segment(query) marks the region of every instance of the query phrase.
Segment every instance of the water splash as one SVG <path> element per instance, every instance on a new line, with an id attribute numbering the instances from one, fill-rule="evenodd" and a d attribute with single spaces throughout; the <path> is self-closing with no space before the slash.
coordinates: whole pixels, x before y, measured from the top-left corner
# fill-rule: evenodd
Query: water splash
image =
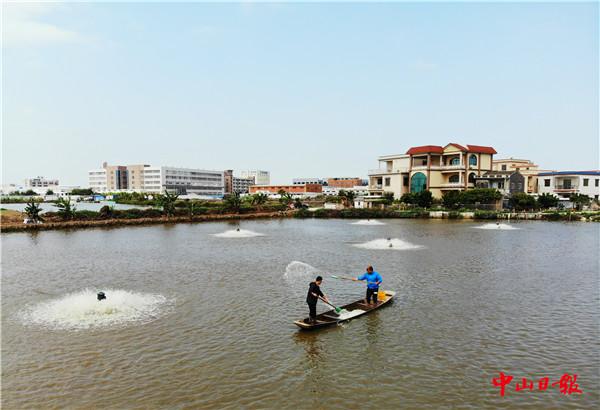
<path id="1" fill-rule="evenodd" d="M 356 225 L 364 225 L 371 226 L 386 225 L 386 223 L 375 220 L 371 220 L 367 219 L 369 220 L 360 220 L 349 224 Z"/>
<path id="2" fill-rule="evenodd" d="M 69 294 L 59 298 L 37 304 L 26 308 L 18 314 L 23 324 L 61 330 L 80 330 L 138 323 L 146 323 L 155 319 L 161 315 L 169 303 L 164 296 L 156 294 L 147 294 L 115 289 L 104 289 L 107 298 L 101 301 L 97 301 L 97 294 L 95 290 L 86 289 L 81 291 Z"/>
<path id="3" fill-rule="evenodd" d="M 397 238 L 388 238 L 386 239 L 378 239 L 366 242 L 365 243 L 353 244 L 353 246 L 364 249 L 389 250 L 407 250 L 422 249 L 423 246 L 410 243 Z"/>
<path id="4" fill-rule="evenodd" d="M 238 230 L 228 230 L 228 231 L 216 234 L 212 234 L 216 237 L 225 238 L 248 238 L 253 237 L 264 236 L 264 234 L 259 233 L 249 230 L 240 229 Z"/>
<path id="5" fill-rule="evenodd" d="M 502 223 L 497 223 L 499 224 L 493 223 L 489 223 L 480 226 L 474 227 L 475 229 L 494 230 L 516 230 L 521 229 L 511 225 Z"/>
<path id="6" fill-rule="evenodd" d="M 285 278 L 291 280 L 299 278 L 309 278 L 313 279 L 318 275 L 322 273 L 320 270 L 306 263 L 298 261 L 291 261 L 287 266 L 284 275 Z"/>

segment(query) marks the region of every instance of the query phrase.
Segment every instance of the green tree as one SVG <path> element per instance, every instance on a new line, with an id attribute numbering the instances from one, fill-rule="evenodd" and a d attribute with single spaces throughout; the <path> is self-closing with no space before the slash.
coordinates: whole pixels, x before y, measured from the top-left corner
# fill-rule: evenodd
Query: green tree
<path id="1" fill-rule="evenodd" d="M 523 192 L 513 193 L 509 199 L 509 205 L 511 209 L 520 210 L 528 210 L 535 209 L 537 203 L 534 197 Z"/>
<path id="2" fill-rule="evenodd" d="M 54 193 L 52 189 L 48 189 L 46 193 L 46 195 L 54 195 Z"/>
<path id="3" fill-rule="evenodd" d="M 263 204 L 267 202 L 268 197 L 269 196 L 263 193 L 257 193 L 252 196 L 251 203 L 252 205 L 256 206 L 258 210 L 261 210 Z"/>
<path id="4" fill-rule="evenodd" d="M 76 213 L 76 206 L 71 203 L 71 198 L 69 197 L 65 198 L 61 197 L 55 202 L 54 206 L 58 209 L 57 213 L 63 220 L 67 220 L 75 218 Z"/>
<path id="5" fill-rule="evenodd" d="M 27 215 L 28 219 L 36 223 L 43 221 L 43 219 L 40 215 L 40 214 L 42 210 L 40 206 L 35 202 L 31 199 L 27 204 L 24 210 Z"/>
<path id="6" fill-rule="evenodd" d="M 111 207 L 107 205 L 105 205 L 101 207 L 99 211 L 99 216 L 104 219 L 107 219 L 112 217 L 113 215 L 114 207 Z"/>
<path id="7" fill-rule="evenodd" d="M 242 201 L 238 192 L 234 192 L 230 194 L 228 194 L 223 198 L 226 209 L 232 211 L 236 213 L 239 213 L 242 203 Z"/>
<path id="8" fill-rule="evenodd" d="M 92 195 L 94 194 L 93 190 L 89 188 L 86 188 L 82 189 L 75 189 L 71 190 L 70 194 L 73 195 L 87 196 Z"/>
<path id="9" fill-rule="evenodd" d="M 501 199 L 502 199 L 502 195 L 497 189 L 491 188 L 475 188 L 460 192 L 460 202 L 464 204 L 491 204 Z"/>
<path id="10" fill-rule="evenodd" d="M 442 203 L 445 208 L 450 209 L 454 209 L 459 208 L 462 200 L 462 196 L 460 191 L 456 190 L 450 190 L 452 191 L 447 191 L 443 193 L 442 198 Z"/>
<path id="11" fill-rule="evenodd" d="M 354 199 L 356 195 L 354 191 L 340 190 L 338 193 L 338 197 L 341 199 L 344 206 L 353 207 L 354 205 Z"/>
<path id="12" fill-rule="evenodd" d="M 415 201 L 416 205 L 422 208 L 430 208 L 433 200 L 433 197 L 430 191 L 426 190 L 421 191 L 415 194 Z"/>
<path id="13" fill-rule="evenodd" d="M 175 203 L 178 199 L 179 195 L 165 191 L 165 193 L 157 195 L 156 200 L 157 205 L 161 207 L 163 211 L 163 214 L 167 216 L 167 218 L 174 215 L 175 211 Z"/>
<path id="14" fill-rule="evenodd" d="M 572 202 L 575 207 L 576 210 L 581 210 L 584 206 L 588 206 L 591 202 L 591 200 L 589 196 L 583 194 L 579 194 L 575 193 L 576 194 L 572 194 L 569 198 L 570 202 Z"/>
<path id="15" fill-rule="evenodd" d="M 400 199 L 400 202 L 406 204 L 414 204 L 415 202 L 415 194 L 413 193 L 406 193 L 402 195 Z"/>
<path id="16" fill-rule="evenodd" d="M 557 206 L 559 202 L 559 198 L 556 196 L 552 194 L 548 193 L 542 193 L 537 199 L 537 201 L 540 208 L 545 209 L 557 207 Z"/>
<path id="17" fill-rule="evenodd" d="M 394 193 L 392 192 L 384 192 L 382 198 L 383 203 L 386 205 L 390 205 L 393 203 L 394 199 Z"/>
<path id="18" fill-rule="evenodd" d="M 292 197 L 290 193 L 285 191 L 282 188 L 278 193 L 280 196 L 279 201 L 282 205 L 289 206 L 289 204 L 293 201 Z"/>

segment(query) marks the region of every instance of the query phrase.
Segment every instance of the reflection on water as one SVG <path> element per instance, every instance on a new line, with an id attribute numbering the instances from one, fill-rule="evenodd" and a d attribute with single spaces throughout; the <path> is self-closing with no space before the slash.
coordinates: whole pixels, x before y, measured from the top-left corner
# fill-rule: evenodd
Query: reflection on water
<path id="1" fill-rule="evenodd" d="M 386 225 L 357 227 L 344 220 L 308 220 L 245 221 L 242 229 L 265 234 L 261 238 L 232 240 L 213 236 L 238 227 L 228 222 L 10 234 L 2 234 L 2 408 L 95 408 L 101 396 L 103 408 L 191 408 L 214 409 L 265 408 L 474 408 L 597 408 L 600 403 L 598 250 L 600 243 L 597 225 L 582 223 L 520 222 L 516 232 L 473 229 L 481 223 L 425 220 L 386 220 Z M 66 295 L 97 286 L 143 295 L 160 295 L 173 303 L 166 312 L 160 303 L 152 320 L 74 330 L 70 327 L 24 325 L 20 314 L 27 306 L 44 308 L 40 317 L 63 317 Z M 364 297 L 365 283 L 331 279 L 329 275 L 357 276 L 370 263 L 383 275 L 383 288 L 398 291 L 395 303 L 341 325 L 314 332 L 299 332 L 293 321 L 307 316 L 306 291 L 313 274 L 305 265 L 324 273 L 323 291 L 340 306 Z M 556 391 L 510 393 L 502 399 L 490 382 L 501 370 L 517 377 L 561 376 L 564 372 L 576 373 L 584 395 L 566 398 Z M 424 248 L 396 253 L 347 245 L 395 237 Z M 283 276 L 292 261 L 302 277 L 297 285 Z M 123 306 L 145 306 L 146 299 L 133 301 L 124 293 Z M 329 308 L 319 303 L 319 312 Z"/>

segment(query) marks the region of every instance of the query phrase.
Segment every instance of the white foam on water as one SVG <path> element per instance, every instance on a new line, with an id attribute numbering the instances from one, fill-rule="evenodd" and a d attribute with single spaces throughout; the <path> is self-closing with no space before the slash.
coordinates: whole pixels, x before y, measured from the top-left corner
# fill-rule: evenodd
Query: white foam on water
<path id="1" fill-rule="evenodd" d="M 511 225 L 502 223 L 498 224 L 493 223 L 490 223 L 475 227 L 474 226 L 475 229 L 494 230 L 516 230 L 521 229 Z"/>
<path id="2" fill-rule="evenodd" d="M 360 220 L 349 224 L 356 225 L 365 225 L 369 226 L 386 225 L 386 223 L 375 220 Z"/>
<path id="3" fill-rule="evenodd" d="M 241 230 L 231 230 L 224 232 L 216 234 L 212 234 L 216 237 L 227 238 L 248 238 L 253 237 L 264 236 L 264 234 L 259 233 L 249 230 L 239 229 Z"/>
<path id="4" fill-rule="evenodd" d="M 359 309 L 355 309 L 351 311 L 346 311 L 348 310 L 343 309 L 339 314 L 338 318 L 341 320 L 346 320 L 360 315 L 364 313 L 366 311 Z"/>
<path id="5" fill-rule="evenodd" d="M 366 242 L 365 243 L 353 244 L 353 246 L 364 249 L 389 250 L 407 250 L 422 249 L 423 246 L 410 243 L 397 238 L 391 238 L 389 239 L 378 239 Z"/>
<path id="6" fill-rule="evenodd" d="M 97 294 L 95 290 L 86 289 L 81 291 L 69 294 L 59 298 L 43 302 L 27 307 L 18 314 L 23 324 L 61 330 L 80 330 L 138 323 L 146 323 L 155 319 L 161 315 L 169 304 L 167 299 L 163 295 L 139 293 L 115 289 L 103 289 L 107 299 L 101 301 L 97 301 Z"/>

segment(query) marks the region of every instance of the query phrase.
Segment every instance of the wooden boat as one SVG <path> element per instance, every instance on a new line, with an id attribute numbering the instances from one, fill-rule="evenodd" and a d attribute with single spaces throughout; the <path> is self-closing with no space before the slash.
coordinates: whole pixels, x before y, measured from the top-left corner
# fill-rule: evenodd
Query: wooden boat
<path id="1" fill-rule="evenodd" d="M 334 325 L 341 322 L 345 322 L 368 313 L 381 307 L 386 305 L 393 300 L 396 292 L 387 290 L 382 292 L 386 294 L 383 300 L 379 299 L 377 305 L 370 305 L 366 304 L 364 299 L 339 307 L 343 309 L 339 316 L 333 309 L 317 315 L 316 319 L 316 323 L 310 323 L 308 318 L 298 320 L 293 322 L 303 330 L 312 330 L 328 326 Z"/>

